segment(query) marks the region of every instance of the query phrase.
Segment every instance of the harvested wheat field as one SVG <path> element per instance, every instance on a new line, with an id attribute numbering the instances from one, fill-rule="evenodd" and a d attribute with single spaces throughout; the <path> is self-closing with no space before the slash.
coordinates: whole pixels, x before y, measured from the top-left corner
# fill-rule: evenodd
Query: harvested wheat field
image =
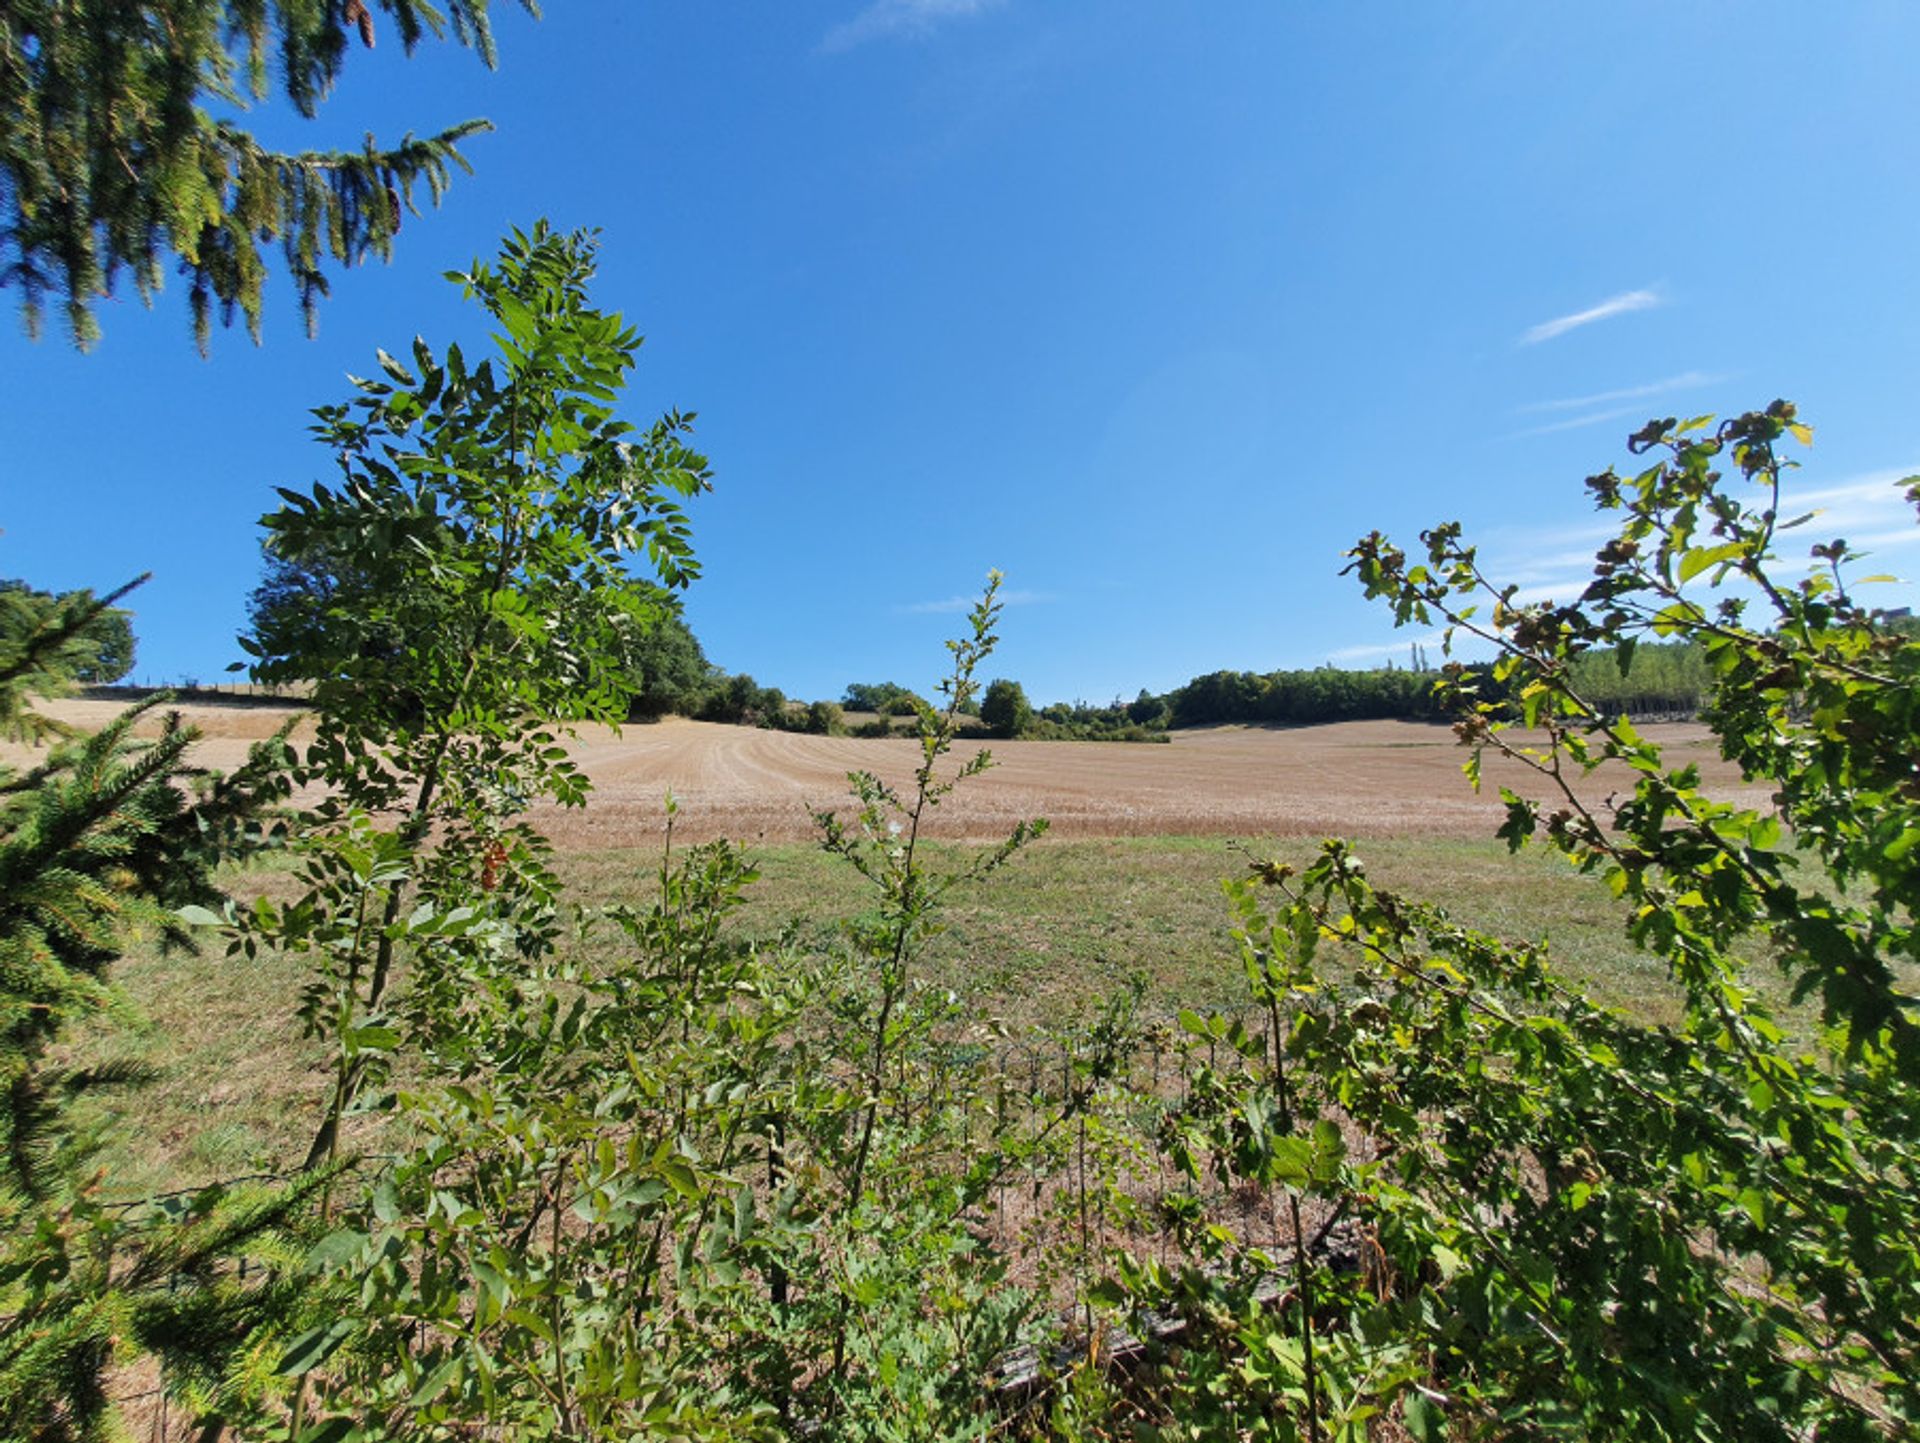
<path id="1" fill-rule="evenodd" d="M 1084 836 L 1153 835 L 1487 837 L 1501 818 L 1500 785 L 1544 797 L 1540 780 L 1514 764 L 1488 757 L 1485 790 L 1476 797 L 1459 771 L 1466 754 L 1445 726 L 1382 720 L 1290 729 L 1227 727 L 1175 732 L 1170 745 L 1004 741 L 992 744 L 994 768 L 948 797 L 928 819 L 932 836 L 989 839 L 1024 817 L 1046 817 L 1057 834 Z M 908 785 L 919 751 L 911 739 L 830 738 L 670 719 L 622 729 L 583 728 L 575 750 L 597 785 L 589 807 L 577 810 L 543 809 L 539 822 L 562 847 L 597 850 L 653 842 L 663 828 L 663 799 L 669 787 L 681 803 L 675 834 L 693 840 L 722 835 L 748 840 L 801 840 L 813 835 L 812 808 L 848 808 L 846 772 L 867 768 L 898 787 Z M 197 754 L 207 766 L 230 767 L 292 713 L 276 707 L 193 704 L 180 708 L 205 736 Z M 1641 728 L 1668 748 L 1669 763 L 1696 762 L 1716 794 L 1764 806 L 1767 790 L 1744 787 L 1736 771 L 1720 759 L 1704 726 L 1671 722 Z M 65 699 L 46 710 L 80 727 L 96 727 L 118 712 L 118 703 Z M 1590 779 L 1584 791 L 1595 802 L 1627 784 L 1625 771 Z M 969 757 L 981 744 L 964 741 L 953 757 Z M 3 756 L 17 761 L 23 749 L 8 747 Z"/>

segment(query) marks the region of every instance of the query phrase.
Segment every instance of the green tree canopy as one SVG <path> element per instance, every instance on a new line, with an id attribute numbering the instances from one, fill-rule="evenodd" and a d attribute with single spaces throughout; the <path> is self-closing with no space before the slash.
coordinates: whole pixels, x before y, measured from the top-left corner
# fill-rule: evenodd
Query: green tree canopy
<path id="1" fill-rule="evenodd" d="M 247 765 L 229 778 L 210 777 L 187 760 L 197 733 L 170 714 L 151 741 L 133 735 L 150 700 L 90 736 L 57 744 L 17 771 L 0 761 L 0 1280 L 0 1437 L 51 1439 L 114 1437 L 108 1375 L 130 1338 L 179 1360 L 171 1346 L 191 1333 L 187 1352 L 204 1359 L 212 1333 L 247 1311 L 252 1300 L 213 1281 L 241 1248 L 258 1246 L 286 1209 L 242 1223 L 232 1211 L 211 1228 L 201 1212 L 197 1228 L 128 1230 L 122 1209 L 101 1207 L 86 1176 L 92 1129 L 74 1125 L 72 1104 L 87 1093 L 140 1081 L 141 1070 L 127 1063 L 76 1067 L 56 1050 L 68 1028 L 131 1012 L 107 972 L 132 934 L 169 944 L 186 941 L 177 907 L 221 902 L 215 869 L 253 850 L 269 807 L 283 795 L 280 739 L 257 745 Z M 0 584 L 0 735 L 35 738 L 64 730 L 31 712 L 31 699 L 57 693 L 81 670 L 102 665 L 102 637 L 132 639 L 112 601 L 81 590 L 56 596 L 12 581 Z M 200 1287 L 182 1276 L 197 1243 Z"/>
<path id="2" fill-rule="evenodd" d="M 476 119 L 383 149 L 370 137 L 359 151 L 274 152 L 208 103 L 230 111 L 267 98 L 270 59 L 295 110 L 310 119 L 331 90 L 352 44 L 373 47 L 385 25 L 409 54 L 425 36 L 449 36 L 494 63 L 487 0 L 325 0 L 172 0 L 148 5 L 116 0 L 8 0 L 0 9 L 0 285 L 18 286 L 27 327 L 36 334 L 45 295 L 62 297 L 72 340 L 84 347 L 99 335 L 93 308 L 125 272 L 145 300 L 160 288 L 168 255 L 190 279 L 188 295 L 197 341 L 204 351 L 216 302 L 228 323 L 237 307 L 257 341 L 265 263 L 258 243 L 279 241 L 311 330 L 317 301 L 329 288 L 324 268 L 387 255 L 421 180 L 437 202 L 453 165 L 467 168 L 456 143 L 491 127 Z"/>
<path id="3" fill-rule="evenodd" d="M 632 691 L 629 707 L 629 719 L 660 717 L 672 712 L 692 716 L 699 710 L 716 675 L 694 633 L 677 610 L 667 610 L 648 629 L 634 628 L 626 649 L 627 682 Z"/>
<path id="4" fill-rule="evenodd" d="M 453 278 L 494 322 L 498 356 L 470 364 L 456 343 L 438 354 L 416 337 L 407 364 L 378 351 L 383 380 L 357 379 L 351 401 L 317 408 L 314 430 L 339 469 L 336 484 L 280 492 L 285 504 L 264 518 L 268 553 L 281 561 L 256 604 L 254 634 L 241 639 L 258 681 L 308 685 L 318 721 L 295 778 L 323 783 L 328 795 L 307 818 L 314 845 L 305 900 L 291 909 L 278 946 L 307 950 L 315 920 L 380 909 L 373 942 L 326 982 L 339 993 L 323 1010 L 329 1019 L 376 1013 L 386 996 L 407 896 L 461 895 L 470 881 L 493 900 L 548 886 L 520 814 L 539 796 L 578 805 L 591 786 L 555 730 L 575 721 L 621 722 L 628 712 L 627 644 L 672 608 L 672 593 L 698 575 L 681 501 L 709 487 L 708 462 L 685 443 L 692 417 L 674 411 L 642 429 L 618 416 L 618 403 L 641 339 L 619 316 L 590 302 L 597 246 L 590 233 L 559 234 L 543 223 L 509 237 L 497 258 Z M 311 1167 L 333 1158 L 340 1118 L 374 1067 L 349 1036 L 338 1055 L 334 1103 L 307 1156 Z M 343 886 L 330 847 L 385 848 L 377 901 Z M 397 829 L 375 833 L 373 816 L 399 814 Z"/>
<path id="5" fill-rule="evenodd" d="M 1018 682 L 1006 679 L 995 679 L 987 687 L 980 709 L 981 720 L 995 735 L 1009 738 L 1017 736 L 1031 724 L 1033 712 L 1024 690 Z"/>
<path id="6" fill-rule="evenodd" d="M 910 689 L 897 683 L 889 681 L 880 683 L 850 683 L 846 688 L 840 702 L 847 710 L 892 715 L 914 715 L 923 700 Z"/>
<path id="7" fill-rule="evenodd" d="M 316 409 L 315 435 L 335 454 L 339 484 L 281 493 L 286 504 L 263 519 L 271 569 L 253 604 L 254 633 L 242 640 L 259 681 L 312 685 L 330 765 L 394 766 L 395 775 L 433 776 L 454 733 L 511 735 L 536 720 L 619 720 L 626 713 L 625 655 L 629 640 L 656 623 L 697 571 L 679 499 L 708 488 L 708 463 L 683 442 L 692 416 L 672 412 L 643 430 L 617 417 L 615 404 L 641 341 L 618 315 L 592 307 L 587 294 L 597 247 L 587 234 L 560 235 L 543 224 L 511 237 L 493 265 L 476 264 L 457 281 L 499 323 L 501 357 L 470 366 L 456 344 L 437 357 L 416 339 L 408 367 L 380 351 L 384 381 L 359 380 L 354 401 Z M 626 563 L 644 554 L 659 579 L 640 578 Z"/>
<path id="8" fill-rule="evenodd" d="M 1137 725 L 1148 725 L 1164 720 L 1170 710 L 1166 698 L 1157 696 L 1142 687 L 1134 701 L 1127 705 L 1128 718 Z"/>

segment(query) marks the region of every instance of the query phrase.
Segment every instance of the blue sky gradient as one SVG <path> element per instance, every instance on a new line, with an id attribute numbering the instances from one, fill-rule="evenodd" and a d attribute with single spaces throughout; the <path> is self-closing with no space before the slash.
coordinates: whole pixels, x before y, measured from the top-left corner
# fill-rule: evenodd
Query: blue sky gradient
<path id="1" fill-rule="evenodd" d="M 930 684 L 961 609 L 991 565 L 1008 573 L 1003 649 L 990 666 L 1044 701 L 1164 690 L 1199 672 L 1404 659 L 1408 641 L 1339 574 L 1344 548 L 1375 526 L 1411 543 L 1422 525 L 1458 516 L 1499 573 L 1545 592 L 1573 587 L 1597 534 L 1579 479 L 1625 457 L 1622 438 L 1649 415 L 1734 411 L 1790 396 L 1819 434 L 1796 485 L 1829 511 L 1805 540 L 1843 533 L 1877 552 L 1871 569 L 1911 574 L 1919 532 L 1892 483 L 1919 467 L 1920 241 L 1920 9 L 1901 4 L 1131 5 L 1102 0 L 859 0 L 731 4 L 553 0 L 542 22 L 500 9 L 498 72 L 451 46 L 358 54 L 316 123 L 269 105 L 257 123 L 281 145 L 350 145 L 485 114 L 499 127 L 466 147 L 477 172 L 402 233 L 394 261 L 341 275 L 310 342 L 283 277 L 269 282 L 265 345 L 219 331 L 209 362 L 194 357 L 181 285 L 145 313 L 129 290 L 103 308 L 104 341 L 82 357 L 60 335 L 0 337 L 0 573 L 61 589 L 156 572 L 137 600 L 141 677 L 214 679 L 232 659 L 273 488 L 326 477 L 305 413 L 414 336 L 479 345 L 482 329 L 441 276 L 536 217 L 605 231 L 598 295 L 647 333 L 629 411 L 693 408 L 718 484 L 692 511 L 705 572 L 686 608 L 713 661 L 804 697 L 836 696 L 850 680 Z M 1875 599 L 1913 605 L 1906 582 Z"/>

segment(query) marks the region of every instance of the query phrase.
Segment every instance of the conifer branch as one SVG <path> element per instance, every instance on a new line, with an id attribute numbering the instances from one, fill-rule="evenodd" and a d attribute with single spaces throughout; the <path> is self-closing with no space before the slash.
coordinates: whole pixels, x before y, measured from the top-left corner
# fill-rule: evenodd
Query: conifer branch
<path id="1" fill-rule="evenodd" d="M 352 0 L 345 4 L 267 6 L 263 0 L 178 0 L 163 17 L 117 0 L 0 0 L 0 286 L 18 288 L 23 322 L 37 336 L 48 299 L 61 302 L 72 341 L 84 349 L 98 337 L 97 304 L 125 276 L 149 304 L 171 260 L 186 277 L 197 346 L 206 352 L 215 307 L 228 325 L 238 310 L 257 342 L 266 267 L 259 246 L 279 243 L 310 331 L 327 284 L 326 267 L 355 265 L 371 254 L 386 259 L 421 179 L 437 205 L 453 167 L 469 169 L 456 144 L 491 127 L 476 119 L 383 150 L 369 137 L 362 152 L 278 152 L 264 149 L 240 123 L 212 116 L 202 102 L 217 101 L 238 109 L 266 97 L 270 47 L 289 102 L 310 119 L 333 88 L 350 48 L 375 45 L 382 11 L 409 54 L 424 37 L 450 37 L 492 66 L 495 57 L 487 0 Z"/>

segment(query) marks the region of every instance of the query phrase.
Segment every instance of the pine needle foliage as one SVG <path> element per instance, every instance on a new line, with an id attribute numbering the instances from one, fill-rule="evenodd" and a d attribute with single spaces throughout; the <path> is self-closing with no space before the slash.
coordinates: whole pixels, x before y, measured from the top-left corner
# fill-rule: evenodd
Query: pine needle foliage
<path id="1" fill-rule="evenodd" d="M 94 735 L 61 741 L 24 772 L 0 766 L 0 1189 L 44 1197 L 55 1186 L 57 1122 L 62 1098 L 82 1085 L 127 1079 L 42 1071 L 44 1049 L 71 1023 L 121 1006 L 104 973 L 132 932 L 145 931 L 167 944 L 186 945 L 189 936 L 175 909 L 220 902 L 213 874 L 220 862 L 260 844 L 264 809 L 286 793 L 284 737 L 257 746 L 246 765 L 227 778 L 202 775 L 186 759 L 196 735 L 175 712 L 164 715 L 157 739 L 135 738 L 136 725 L 165 702 L 164 694 L 129 709 Z M 34 699 L 61 693 L 97 653 L 99 624 L 143 577 L 101 599 L 83 590 L 56 597 L 23 587 L 0 589 L 0 735 L 37 743 L 71 731 L 34 710 Z"/>
<path id="2" fill-rule="evenodd" d="M 85 590 L 55 595 L 12 583 L 0 584 L 0 739 L 38 742 L 64 731 L 60 723 L 32 709 L 30 698 L 62 695 L 100 662 L 103 630 L 125 615 L 112 605 L 147 579 L 146 573 L 102 599 Z"/>
<path id="3" fill-rule="evenodd" d="M 297 1314 L 290 1223 L 307 1217 L 307 1183 L 289 1189 L 202 1190 L 138 1212 L 103 1204 L 77 1174 L 85 1149 L 66 1126 L 69 1102 L 86 1089 L 142 1081 L 134 1067 L 74 1069 L 49 1061 L 49 1048 L 72 1023 L 104 1013 L 129 1012 L 106 972 L 132 934 L 186 945 L 181 909 L 218 904 L 217 865 L 262 844 L 262 815 L 286 790 L 284 737 L 259 745 L 243 768 L 224 778 L 199 774 L 186 756 L 197 734 L 170 712 L 153 740 L 135 737 L 136 726 L 165 702 L 161 696 L 128 710 L 95 735 L 61 741 L 24 772 L 0 769 L 0 1437 L 80 1441 L 118 1436 L 106 1382 L 111 1368 L 139 1349 L 160 1355 L 171 1390 L 191 1402 L 196 1416 L 215 1415 L 240 1386 L 245 1357 Z M 23 590 L 0 593 L 0 717 L 16 735 L 44 737 L 50 728 L 31 711 L 32 699 L 61 689 L 112 600 L 80 593 L 54 598 Z M 250 1281 L 235 1266 L 243 1257 L 263 1265 Z"/>
<path id="4" fill-rule="evenodd" d="M 17 1198 L 0 1198 L 0 1225 L 11 1238 L 0 1254 L 0 1437 L 48 1443 L 88 1443 L 127 1436 L 113 1402 L 112 1370 L 142 1352 L 160 1360 L 165 1389 L 183 1407 L 203 1437 L 218 1436 L 221 1424 L 263 1389 L 289 1332 L 302 1325 L 320 1300 L 301 1266 L 313 1199 L 334 1179 L 332 1172 L 315 1172 L 286 1185 L 262 1183 L 210 1187 L 131 1210 L 104 1206 L 84 1194 L 60 1208 L 26 1209 Z"/>
<path id="5" fill-rule="evenodd" d="M 184 755 L 197 734 L 172 713 L 165 716 L 158 739 L 134 739 L 133 726 L 159 703 L 151 701 L 126 711 L 98 734 L 56 747 L 42 764 L 23 775 L 0 775 L 0 1174 L 29 1195 L 42 1195 L 55 1184 L 54 1097 L 37 1065 L 48 1044 L 71 1022 L 122 1006 L 105 973 L 132 929 L 147 932 L 170 945 L 189 940 L 175 908 L 220 902 L 212 873 L 223 857 L 246 846 L 259 808 L 284 790 L 279 771 L 284 742 L 262 744 L 246 766 L 227 778 L 194 778 Z M 190 798 L 182 787 L 197 780 L 200 795 Z"/>
<path id="6" fill-rule="evenodd" d="M 266 265 L 261 244 L 279 244 L 310 332 L 329 285 L 325 268 L 355 264 L 371 254 L 386 259 L 422 181 L 437 204 L 454 167 L 469 170 L 458 143 L 492 127 L 478 118 L 383 148 L 369 134 L 362 149 L 277 152 L 261 145 L 231 114 L 268 98 L 270 54 L 287 100 L 309 119 L 332 89 L 352 45 L 375 46 L 384 16 L 408 54 L 426 37 L 450 38 L 495 63 L 487 0 L 259 0 L 0 0 L 0 286 L 18 286 L 26 328 L 37 336 L 47 296 L 61 299 L 71 339 L 83 349 L 99 337 L 95 306 L 125 273 L 149 303 L 171 256 L 185 277 L 197 346 L 205 353 L 216 306 L 227 325 L 238 309 L 257 342 Z"/>

